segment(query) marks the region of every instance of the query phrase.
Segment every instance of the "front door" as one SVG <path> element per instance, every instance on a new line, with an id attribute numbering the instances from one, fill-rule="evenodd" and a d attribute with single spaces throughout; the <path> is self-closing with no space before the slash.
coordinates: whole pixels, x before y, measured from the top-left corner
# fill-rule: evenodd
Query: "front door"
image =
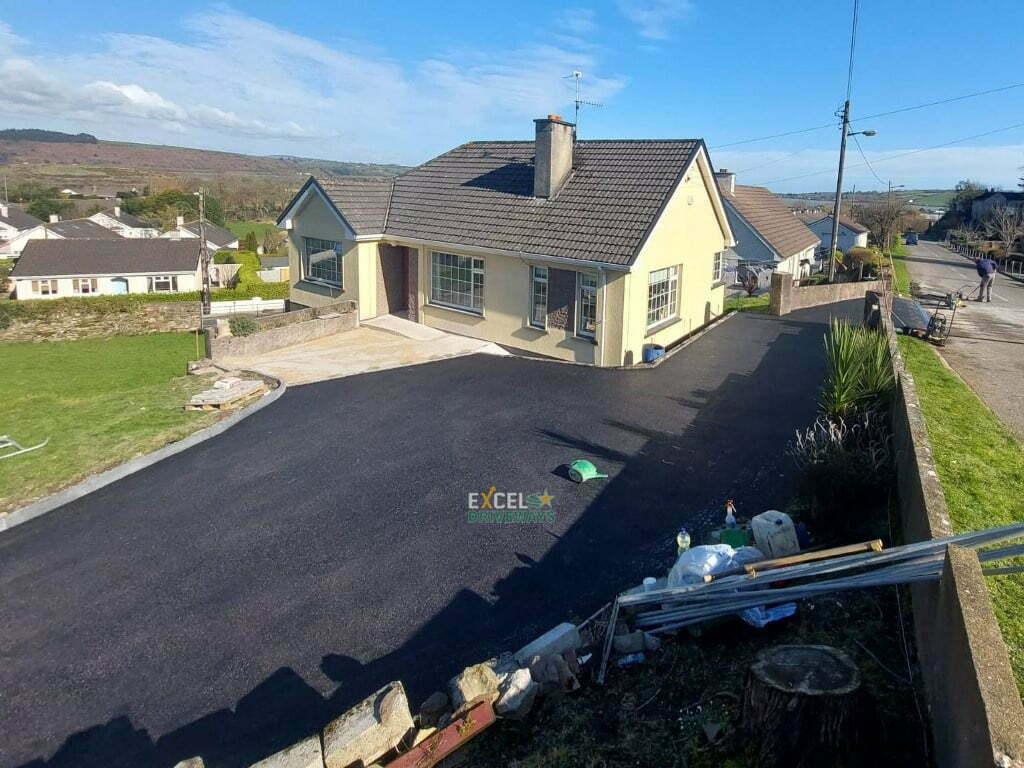
<path id="1" fill-rule="evenodd" d="M 114 294 L 128 294 L 128 283 L 127 278 L 119 277 L 111 279 L 111 292 Z"/>
<path id="2" fill-rule="evenodd" d="M 398 314 L 404 316 L 408 306 L 407 265 L 408 255 L 405 247 L 380 244 L 378 248 L 378 265 L 377 310 L 378 314 Z"/>

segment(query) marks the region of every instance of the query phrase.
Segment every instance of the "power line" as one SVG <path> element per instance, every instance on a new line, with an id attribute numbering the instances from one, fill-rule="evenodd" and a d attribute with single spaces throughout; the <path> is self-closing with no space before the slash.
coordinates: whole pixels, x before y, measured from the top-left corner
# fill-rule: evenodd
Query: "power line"
<path id="1" fill-rule="evenodd" d="M 859 12 L 859 0 L 854 0 L 853 20 L 851 34 L 850 51 L 848 69 L 848 78 L 846 96 L 846 100 L 849 101 L 851 97 L 855 55 L 855 50 Z"/>
<path id="2" fill-rule="evenodd" d="M 855 134 L 853 138 L 860 154 L 862 158 L 872 174 L 881 185 L 887 183 L 883 181 L 874 170 L 867 158 L 867 157 L 859 143 L 859 139 Z"/>
<path id="3" fill-rule="evenodd" d="M 805 151 L 808 148 L 803 148 L 782 157 L 736 171 L 737 174 L 745 173 L 779 163 L 783 161 L 791 158 Z"/>
<path id="4" fill-rule="evenodd" d="M 946 142 L 923 148 L 907 151 L 874 160 L 876 164 L 941 148 L 965 141 L 980 138 L 1018 128 L 1024 127 L 1024 122 L 1014 124 L 973 135 L 959 138 Z M 763 185 L 767 185 L 806 178 L 827 173 L 834 173 L 837 169 L 829 168 L 785 178 L 762 182 Z M 864 164 L 858 164 L 850 167 L 863 167 Z"/>
<path id="5" fill-rule="evenodd" d="M 1022 82 L 991 89 L 984 90 L 924 103 L 872 114 L 860 117 L 851 118 L 851 122 L 856 122 L 888 116 L 977 97 L 1024 87 L 1024 82 Z M 741 140 L 711 147 L 711 149 L 719 149 L 762 141 L 821 130 L 836 126 L 834 121 L 826 124 Z"/>

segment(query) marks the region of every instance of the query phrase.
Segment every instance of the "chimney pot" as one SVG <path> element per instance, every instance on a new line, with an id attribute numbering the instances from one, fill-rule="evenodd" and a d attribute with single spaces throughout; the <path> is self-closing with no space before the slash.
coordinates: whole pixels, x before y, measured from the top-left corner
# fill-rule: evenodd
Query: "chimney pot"
<path id="1" fill-rule="evenodd" d="M 535 120 L 534 196 L 540 198 L 550 198 L 556 195 L 572 170 L 575 125 L 564 121 L 559 115 L 549 114 L 547 118 Z"/>
<path id="2" fill-rule="evenodd" d="M 51 223 L 55 223 L 59 222 L 60 219 L 58 214 L 54 213 L 49 215 L 49 222 Z"/>

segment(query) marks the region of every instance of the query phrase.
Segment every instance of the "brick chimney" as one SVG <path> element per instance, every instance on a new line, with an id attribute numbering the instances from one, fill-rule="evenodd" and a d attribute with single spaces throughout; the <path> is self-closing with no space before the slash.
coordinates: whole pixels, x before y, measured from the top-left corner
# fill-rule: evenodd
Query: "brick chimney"
<path id="1" fill-rule="evenodd" d="M 574 135 L 574 124 L 564 121 L 560 115 L 550 114 L 545 119 L 535 119 L 534 197 L 550 198 L 556 195 L 572 170 Z"/>
<path id="2" fill-rule="evenodd" d="M 721 193 L 731 196 L 735 194 L 735 184 L 736 174 L 724 168 L 718 170 L 715 175 Z"/>

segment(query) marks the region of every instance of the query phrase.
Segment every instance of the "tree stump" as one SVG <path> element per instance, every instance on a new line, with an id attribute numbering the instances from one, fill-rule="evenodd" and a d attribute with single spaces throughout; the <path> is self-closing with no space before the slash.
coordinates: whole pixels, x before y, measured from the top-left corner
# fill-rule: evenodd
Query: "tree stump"
<path id="1" fill-rule="evenodd" d="M 815 766 L 843 766 L 856 764 L 857 742 L 863 715 L 858 692 L 861 680 L 858 668 L 845 653 L 829 646 L 809 645 L 784 645 L 763 651 L 748 672 L 742 707 L 743 730 L 758 745 L 757 764 L 760 768 L 811 768 Z"/>

